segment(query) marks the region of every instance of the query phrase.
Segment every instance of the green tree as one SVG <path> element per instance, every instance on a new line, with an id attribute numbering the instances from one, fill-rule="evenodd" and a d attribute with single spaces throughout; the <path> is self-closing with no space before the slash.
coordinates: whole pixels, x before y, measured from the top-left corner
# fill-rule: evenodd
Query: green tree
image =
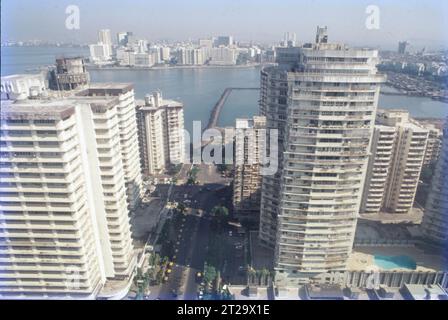
<path id="1" fill-rule="evenodd" d="M 213 266 L 206 264 L 204 268 L 204 280 L 206 284 L 208 284 L 212 283 L 212 281 L 216 279 L 217 274 L 216 270 Z"/>
<path id="2" fill-rule="evenodd" d="M 217 164 L 216 166 L 218 171 L 221 173 L 223 173 L 230 172 L 233 168 L 233 166 L 229 164 Z"/>
<path id="3" fill-rule="evenodd" d="M 184 204 L 180 202 L 179 202 L 176 209 L 177 209 L 178 212 L 182 214 L 185 213 L 186 209 L 186 208 L 185 204 Z"/>
<path id="4" fill-rule="evenodd" d="M 211 213 L 211 214 L 214 218 L 215 217 L 217 223 L 218 221 L 218 229 L 223 225 L 228 222 L 229 215 L 229 211 L 226 207 L 222 206 L 216 206 L 212 208 Z"/>
<path id="5" fill-rule="evenodd" d="M 192 184 L 196 184 L 197 182 L 197 175 L 200 170 L 198 167 L 194 166 L 193 166 L 189 172 L 188 174 L 188 178 L 186 183 L 190 185 Z"/>
<path id="6" fill-rule="evenodd" d="M 222 206 L 216 206 L 212 208 L 211 213 L 213 216 L 219 219 L 226 219 L 229 215 L 229 211 L 226 207 Z"/>

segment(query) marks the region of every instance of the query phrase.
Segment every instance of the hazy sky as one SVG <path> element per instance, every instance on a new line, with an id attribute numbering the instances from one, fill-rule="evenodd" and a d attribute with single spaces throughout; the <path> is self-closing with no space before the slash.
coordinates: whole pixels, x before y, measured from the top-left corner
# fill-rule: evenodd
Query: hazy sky
<path id="1" fill-rule="evenodd" d="M 165 39 L 172 40 L 183 40 L 222 34 L 231 34 L 238 40 L 250 40 L 270 42 L 280 40 L 286 31 L 296 32 L 299 42 L 313 41 L 316 25 L 328 25 L 330 41 L 341 41 L 354 45 L 380 46 L 384 48 L 395 48 L 398 40 L 408 40 L 417 49 L 423 46 L 436 47 L 448 44 L 448 0 L 338 0 L 238 0 L 215 1 L 197 0 L 65 0 L 1 0 L 1 31 L 2 41 L 13 40 L 29 40 L 36 39 L 62 41 L 95 42 L 98 28 L 110 28 L 115 42 L 115 34 L 119 31 L 133 31 L 136 35 L 149 40 Z M 80 10 L 80 30 L 65 29 L 65 10 L 68 5 L 77 5 Z M 368 5 L 377 5 L 380 10 L 380 29 L 372 30 L 366 29 L 365 22 L 368 15 L 365 11 Z"/>

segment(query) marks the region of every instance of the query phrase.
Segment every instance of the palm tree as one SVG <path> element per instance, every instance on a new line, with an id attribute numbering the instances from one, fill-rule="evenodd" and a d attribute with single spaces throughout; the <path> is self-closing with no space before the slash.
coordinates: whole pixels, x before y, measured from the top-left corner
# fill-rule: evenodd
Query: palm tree
<path id="1" fill-rule="evenodd" d="M 269 281 L 268 282 L 268 278 L 270 274 L 269 270 L 265 268 L 263 268 L 260 272 L 262 279 L 262 285 L 267 285 Z"/>
<path id="2" fill-rule="evenodd" d="M 249 284 L 254 282 L 253 279 L 253 278 L 256 274 L 256 271 L 249 265 L 248 264 L 246 270 L 247 268 L 248 280 Z"/>

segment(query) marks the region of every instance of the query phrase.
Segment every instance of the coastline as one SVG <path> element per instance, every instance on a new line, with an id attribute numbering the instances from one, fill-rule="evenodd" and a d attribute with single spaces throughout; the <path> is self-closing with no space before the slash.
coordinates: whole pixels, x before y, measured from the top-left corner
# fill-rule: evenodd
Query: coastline
<path id="1" fill-rule="evenodd" d="M 407 97 L 424 98 L 429 99 L 446 104 L 448 104 L 448 97 L 443 97 L 437 98 L 431 95 L 414 94 L 414 93 L 407 91 L 403 91 L 403 89 L 399 88 L 398 88 L 392 84 L 386 84 L 385 83 L 385 88 L 390 89 L 394 89 L 394 91 L 390 90 L 380 90 L 380 94 L 384 95 L 395 96 L 403 96 Z"/>
<path id="2" fill-rule="evenodd" d="M 128 66 L 105 66 L 87 65 L 87 69 L 94 70 L 163 70 L 186 69 L 235 69 L 256 68 L 261 67 L 269 64 L 255 63 L 254 64 L 236 65 L 196 65 L 162 66 L 153 66 L 149 67 L 141 66 L 136 66 L 132 67 Z"/>

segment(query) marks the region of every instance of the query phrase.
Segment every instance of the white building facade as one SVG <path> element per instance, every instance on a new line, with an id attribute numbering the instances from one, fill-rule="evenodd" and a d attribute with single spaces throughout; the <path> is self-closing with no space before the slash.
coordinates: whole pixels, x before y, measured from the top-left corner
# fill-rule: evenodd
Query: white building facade
<path id="1" fill-rule="evenodd" d="M 274 268 L 276 272 L 276 282 L 280 285 L 296 284 L 307 278 L 330 271 L 343 271 L 352 248 L 361 199 L 374 124 L 380 85 L 386 79 L 377 73 L 378 52 L 371 50 L 354 50 L 338 44 L 327 44 L 327 37 L 319 34 L 316 44 L 307 44 L 301 48 L 291 48 L 291 55 L 282 55 L 288 62 L 279 61 L 279 66 L 262 70 L 262 84 L 260 101 L 262 114 L 267 116 L 267 129 L 279 128 L 279 172 L 277 176 L 263 177 L 259 240 L 275 249 Z"/>
<path id="2" fill-rule="evenodd" d="M 396 134 L 391 165 L 388 176 L 387 188 L 385 194 L 383 207 L 384 211 L 395 213 L 408 213 L 413 205 L 415 196 L 424 159 L 429 130 L 424 128 L 416 122 L 409 118 L 409 113 L 404 110 L 380 110 L 377 116 L 377 124 L 395 127 Z"/>
<path id="3" fill-rule="evenodd" d="M 122 157 L 124 171 L 126 184 L 126 191 L 129 208 L 133 210 L 137 207 L 143 194 L 140 162 L 137 129 L 136 107 L 134 96 L 134 90 L 132 84 L 124 83 L 92 83 L 87 90 L 78 93 L 78 96 L 99 97 L 117 97 L 119 102 L 117 109 L 117 114 L 119 130 L 119 144 Z"/>
<path id="4" fill-rule="evenodd" d="M 71 97 L 63 100 L 33 100 L 2 104 L 1 143 L 0 226 L 0 236 L 3 240 L 0 249 L 1 274 L 0 289 L 0 298 L 30 299 L 43 298 L 66 299 L 93 299 L 107 290 L 110 295 L 126 293 L 135 268 L 136 260 L 131 238 L 126 196 L 126 189 L 122 156 L 120 152 L 120 130 L 118 124 L 118 110 L 120 103 L 118 98 Z M 114 282 L 113 290 L 105 289 Z"/>
<path id="5" fill-rule="evenodd" d="M 137 101 L 138 134 L 139 136 L 141 165 L 145 175 L 150 175 L 162 173 L 171 166 L 184 163 L 185 155 L 184 126 L 183 104 L 173 100 L 163 99 L 160 92 L 156 92 L 151 95 L 147 95 L 144 101 Z"/>
<path id="6" fill-rule="evenodd" d="M 369 161 L 365 185 L 364 184 L 363 198 L 360 213 L 378 213 L 383 209 L 385 196 L 388 189 L 388 184 L 391 167 L 394 154 L 394 149 L 396 137 L 396 131 L 395 127 L 379 125 L 375 125 L 371 147 L 371 153 L 369 157 Z"/>
<path id="7" fill-rule="evenodd" d="M 5 76 L 1 77 L 0 92 L 2 100 L 10 100 L 30 98 L 45 95 L 48 87 L 48 82 L 45 78 L 43 74 L 24 74 L 22 75 L 13 75 Z"/>

